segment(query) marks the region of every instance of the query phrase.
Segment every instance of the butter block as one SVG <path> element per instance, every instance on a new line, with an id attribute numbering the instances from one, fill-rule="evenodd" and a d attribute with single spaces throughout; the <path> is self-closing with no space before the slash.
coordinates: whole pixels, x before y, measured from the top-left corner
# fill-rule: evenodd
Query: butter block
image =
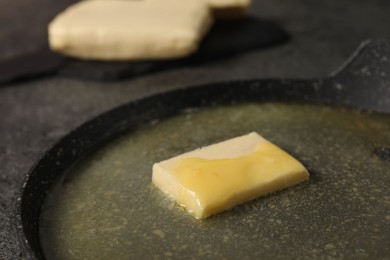
<path id="1" fill-rule="evenodd" d="M 297 184 L 309 178 L 308 172 L 304 166 L 290 155 L 255 132 L 188 152 L 153 165 L 152 183 L 189 211 L 194 214 L 196 218 L 202 219 L 263 195 Z"/>
<path id="2" fill-rule="evenodd" d="M 48 27 L 49 39 L 49 44 L 52 50 L 70 56 L 83 59 L 108 60 L 139 60 L 180 58 L 189 55 L 197 50 L 199 43 L 211 26 L 213 19 L 210 8 L 206 2 L 189 0 L 158 0 L 132 1 L 114 0 L 108 1 L 100 0 L 82 1 L 71 6 L 55 17 Z"/>

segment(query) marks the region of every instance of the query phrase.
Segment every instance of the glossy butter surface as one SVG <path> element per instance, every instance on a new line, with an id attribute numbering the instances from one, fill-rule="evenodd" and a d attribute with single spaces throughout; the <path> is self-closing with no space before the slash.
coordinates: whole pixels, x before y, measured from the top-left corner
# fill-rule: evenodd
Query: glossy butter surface
<path id="1" fill-rule="evenodd" d="M 232 139 L 184 154 L 154 165 L 153 170 L 153 180 L 154 184 L 191 212 L 198 218 L 204 218 L 252 199 L 271 192 L 293 185 L 309 178 L 309 174 L 302 164 L 284 151 L 264 139 L 255 132 L 250 134 Z"/>

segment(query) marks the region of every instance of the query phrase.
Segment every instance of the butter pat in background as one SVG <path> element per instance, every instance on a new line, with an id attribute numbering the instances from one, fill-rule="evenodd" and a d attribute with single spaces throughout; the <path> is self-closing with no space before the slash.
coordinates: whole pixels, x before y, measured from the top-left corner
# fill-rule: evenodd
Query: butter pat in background
<path id="1" fill-rule="evenodd" d="M 213 12 L 218 18 L 224 18 L 241 17 L 241 16 L 246 14 L 252 2 L 252 0 L 191 0 L 194 1 L 203 1 L 209 5 Z M 126 1 L 149 1 L 147 0 L 123 0 Z M 107 0 L 105 1 L 109 1 L 111 0 Z M 163 1 L 165 0 L 161 0 L 159 1 Z"/>
<path id="2" fill-rule="evenodd" d="M 309 174 L 303 165 L 291 156 L 253 131 L 252 133 L 192 151 L 153 165 L 153 172 L 152 181 L 157 187 L 200 219 L 204 218 L 255 198 L 296 184 L 309 178 Z"/>
<path id="3" fill-rule="evenodd" d="M 52 50 L 70 56 L 83 59 L 108 60 L 137 60 L 160 59 L 170 59 L 188 56 L 197 50 L 198 45 L 211 26 L 213 19 L 210 8 L 206 2 L 190 0 L 145 0 L 135 1 L 113 0 L 109 1 L 103 0 L 96 0 L 92 1 L 82 1 L 71 6 L 57 16 L 49 25 L 49 44 Z"/>

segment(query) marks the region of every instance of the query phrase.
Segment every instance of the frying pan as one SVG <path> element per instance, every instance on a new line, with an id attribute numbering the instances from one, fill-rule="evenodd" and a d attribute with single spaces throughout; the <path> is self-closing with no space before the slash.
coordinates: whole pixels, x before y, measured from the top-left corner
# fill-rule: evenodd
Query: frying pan
<path id="1" fill-rule="evenodd" d="M 20 237 L 23 256 L 34 259 L 44 259 L 44 253 L 41 246 L 39 231 L 39 220 L 42 204 L 48 191 L 61 175 L 85 157 L 120 135 L 138 129 L 143 125 L 155 120 L 162 120 L 177 115 L 182 111 L 191 108 L 196 108 L 252 102 L 262 103 L 275 101 L 287 103 L 294 102 L 306 104 L 322 104 L 332 106 L 344 106 L 390 114 L 390 43 L 383 39 L 365 41 L 341 68 L 330 76 L 322 79 L 304 80 L 289 80 L 267 79 L 227 82 L 191 87 L 157 95 L 126 104 L 97 117 L 81 126 L 62 139 L 41 158 L 28 174 L 20 192 L 17 202 L 16 226 Z M 375 153 L 383 161 L 390 163 L 390 147 L 378 147 Z M 384 251 L 389 253 L 389 244 L 383 244 Z"/>

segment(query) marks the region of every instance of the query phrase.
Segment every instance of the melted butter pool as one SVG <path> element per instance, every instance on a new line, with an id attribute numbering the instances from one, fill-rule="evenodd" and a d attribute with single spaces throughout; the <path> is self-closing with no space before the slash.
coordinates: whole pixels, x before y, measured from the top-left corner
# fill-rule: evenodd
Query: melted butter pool
<path id="1" fill-rule="evenodd" d="M 345 109 L 306 105 L 280 104 L 271 103 L 242 105 L 205 109 L 188 113 L 144 127 L 139 130 L 120 137 L 81 162 L 58 181 L 49 194 L 44 204 L 40 224 L 41 241 L 47 259 L 151 259 L 184 258 L 213 259 L 219 258 L 248 259 L 260 256 L 270 259 L 297 258 L 301 257 L 314 258 L 322 257 L 345 258 L 379 257 L 390 254 L 388 243 L 390 236 L 390 161 L 379 157 L 374 151 L 390 149 L 390 115 L 362 112 Z M 151 184 L 151 171 L 153 163 L 190 150 L 251 132 L 256 131 L 294 156 L 308 168 L 312 178 L 305 183 L 248 203 L 202 221 L 198 220 L 170 200 Z"/>

